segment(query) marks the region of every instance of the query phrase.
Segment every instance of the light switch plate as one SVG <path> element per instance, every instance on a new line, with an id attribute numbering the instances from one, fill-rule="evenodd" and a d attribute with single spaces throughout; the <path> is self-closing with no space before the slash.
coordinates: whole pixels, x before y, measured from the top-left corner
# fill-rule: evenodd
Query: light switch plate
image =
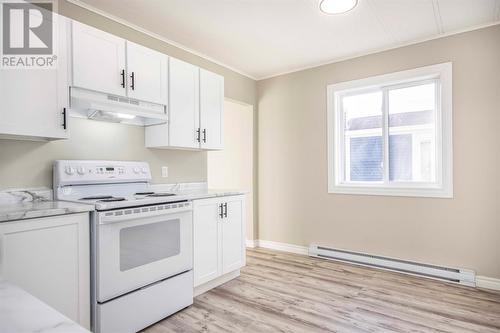
<path id="1" fill-rule="evenodd" d="M 161 170 L 161 174 L 163 178 L 167 178 L 168 176 L 168 167 L 166 166 L 162 166 Z"/>

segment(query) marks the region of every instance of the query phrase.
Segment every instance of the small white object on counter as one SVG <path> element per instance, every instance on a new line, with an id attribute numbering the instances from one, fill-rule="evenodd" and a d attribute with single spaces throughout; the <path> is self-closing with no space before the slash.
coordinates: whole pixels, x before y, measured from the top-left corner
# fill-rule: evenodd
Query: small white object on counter
<path id="1" fill-rule="evenodd" d="M 0 280 L 0 332 L 19 333 L 41 332 L 46 333 L 91 333 L 36 298 L 20 288 L 5 281 Z"/>

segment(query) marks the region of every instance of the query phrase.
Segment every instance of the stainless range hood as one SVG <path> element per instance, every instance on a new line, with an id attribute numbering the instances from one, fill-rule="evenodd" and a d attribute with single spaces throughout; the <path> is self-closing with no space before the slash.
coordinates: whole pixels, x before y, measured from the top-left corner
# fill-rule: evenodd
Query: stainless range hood
<path id="1" fill-rule="evenodd" d="M 135 99 L 98 92 L 72 87 L 70 89 L 71 105 L 70 109 L 73 116 L 95 120 L 129 124 L 133 125 L 144 126 L 163 124 L 167 123 L 168 118 L 167 109 L 165 105 L 158 104 L 140 101 Z"/>

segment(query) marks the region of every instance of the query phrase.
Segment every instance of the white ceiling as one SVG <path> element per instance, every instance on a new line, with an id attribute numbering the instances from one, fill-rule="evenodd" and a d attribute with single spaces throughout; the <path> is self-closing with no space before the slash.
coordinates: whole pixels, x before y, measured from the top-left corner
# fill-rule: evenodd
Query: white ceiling
<path id="1" fill-rule="evenodd" d="M 318 0 L 68 0 L 74 3 L 79 3 L 92 9 L 106 13 L 152 33 L 175 44 L 233 69 L 250 77 L 258 79 L 393 47 L 415 41 L 432 38 L 489 24 L 500 21 L 500 0 L 360 0 L 355 10 L 339 15 L 324 15 L 318 9 Z"/>

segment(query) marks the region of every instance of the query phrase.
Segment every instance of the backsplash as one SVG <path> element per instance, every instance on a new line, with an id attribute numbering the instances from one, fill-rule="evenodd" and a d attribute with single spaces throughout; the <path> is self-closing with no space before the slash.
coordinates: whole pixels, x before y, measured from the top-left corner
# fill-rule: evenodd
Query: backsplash
<path id="1" fill-rule="evenodd" d="M 36 188 L 34 189 L 11 189 L 3 191 L 0 191 L 0 206 L 5 205 L 10 205 L 20 203 L 39 201 L 48 200 L 52 200 L 52 190 L 47 188 Z"/>
<path id="2" fill-rule="evenodd" d="M 0 138 L 0 189 L 17 188 L 52 187 L 52 165 L 54 160 L 61 159 L 118 160 L 139 160 L 148 162 L 150 166 L 154 183 L 201 182 L 206 182 L 207 158 L 207 152 L 155 149 L 144 148 L 144 127 L 101 122 L 77 118 L 68 118 L 71 135 L 70 139 L 47 142 L 6 140 Z M 169 172 L 169 178 L 161 178 L 161 166 L 168 166 Z"/>
<path id="3" fill-rule="evenodd" d="M 0 191 L 0 206 L 37 201 L 49 200 L 53 200 L 53 193 L 52 189 L 39 187 L 41 188 L 12 188 Z M 206 182 L 192 182 L 188 183 L 181 183 L 159 184 L 152 184 L 152 188 L 156 191 L 161 192 L 180 192 L 203 191 L 208 189 L 208 186 Z"/>

